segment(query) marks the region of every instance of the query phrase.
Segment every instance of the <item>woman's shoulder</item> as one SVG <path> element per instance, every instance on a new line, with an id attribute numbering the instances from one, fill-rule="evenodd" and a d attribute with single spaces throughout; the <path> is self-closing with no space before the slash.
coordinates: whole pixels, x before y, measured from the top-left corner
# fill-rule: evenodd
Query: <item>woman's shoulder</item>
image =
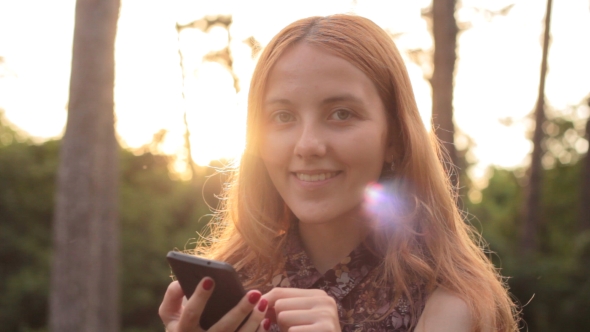
<path id="1" fill-rule="evenodd" d="M 414 331 L 419 332 L 435 331 L 440 332 L 452 331 L 454 332 L 471 331 L 473 321 L 471 311 L 467 303 L 458 295 L 441 287 L 437 287 L 430 295 L 426 301 L 425 307 Z"/>

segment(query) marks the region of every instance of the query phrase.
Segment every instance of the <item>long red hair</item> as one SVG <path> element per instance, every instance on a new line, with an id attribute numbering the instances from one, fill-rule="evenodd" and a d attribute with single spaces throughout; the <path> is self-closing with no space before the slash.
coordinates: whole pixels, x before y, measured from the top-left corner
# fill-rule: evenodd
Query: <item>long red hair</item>
<path id="1" fill-rule="evenodd" d="M 325 49 L 346 60 L 361 70 L 372 80 L 388 112 L 390 138 L 396 145 L 396 168 L 394 176 L 397 192 L 403 193 L 407 204 L 405 218 L 377 225 L 380 231 L 374 232 L 375 244 L 384 258 L 381 280 L 386 283 L 394 281 L 396 294 L 409 296 L 411 285 L 416 282 L 427 284 L 429 290 L 442 287 L 460 296 L 470 307 L 474 323 L 473 331 L 482 331 L 491 328 L 495 331 L 517 331 L 515 307 L 509 296 L 502 278 L 489 260 L 480 246 L 481 239 L 470 225 L 463 220 L 443 165 L 445 160 L 436 137 L 427 132 L 417 108 L 413 92 L 404 62 L 390 36 L 369 19 L 350 15 L 334 15 L 326 17 L 310 17 L 292 23 L 275 36 L 261 54 L 252 78 L 249 92 L 246 147 L 238 169 L 233 170 L 221 207 L 212 223 L 212 233 L 206 245 L 196 248 L 199 253 L 231 263 L 239 270 L 247 266 L 268 280 L 282 262 L 283 235 L 289 228 L 295 218 L 274 187 L 258 154 L 262 102 L 270 70 L 285 51 L 295 43 L 305 43 Z"/>

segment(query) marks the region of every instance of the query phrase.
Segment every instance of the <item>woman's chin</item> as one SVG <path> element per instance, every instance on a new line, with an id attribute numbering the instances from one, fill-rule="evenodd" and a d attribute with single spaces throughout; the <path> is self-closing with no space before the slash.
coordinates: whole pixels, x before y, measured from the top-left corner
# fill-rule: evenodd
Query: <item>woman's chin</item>
<path id="1" fill-rule="evenodd" d="M 354 222 L 352 223 L 361 222 L 367 219 L 366 213 L 362 213 L 363 209 L 360 207 L 346 213 L 340 214 L 327 214 L 329 213 L 319 214 L 315 213 L 313 214 L 307 213 L 295 214 L 300 225 L 311 226 L 320 226 L 324 227 L 334 225 L 334 227 L 339 227 L 349 223 Z"/>

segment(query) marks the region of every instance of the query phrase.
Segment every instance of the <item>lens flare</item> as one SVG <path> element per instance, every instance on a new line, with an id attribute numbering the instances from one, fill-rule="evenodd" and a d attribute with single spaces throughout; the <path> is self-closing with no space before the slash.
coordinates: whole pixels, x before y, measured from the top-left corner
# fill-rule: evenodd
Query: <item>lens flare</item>
<path id="1" fill-rule="evenodd" d="M 365 200 L 364 202 L 366 211 L 378 218 L 379 222 L 390 222 L 394 220 L 396 215 L 400 214 L 401 200 L 397 193 L 393 184 L 371 183 L 365 188 Z"/>

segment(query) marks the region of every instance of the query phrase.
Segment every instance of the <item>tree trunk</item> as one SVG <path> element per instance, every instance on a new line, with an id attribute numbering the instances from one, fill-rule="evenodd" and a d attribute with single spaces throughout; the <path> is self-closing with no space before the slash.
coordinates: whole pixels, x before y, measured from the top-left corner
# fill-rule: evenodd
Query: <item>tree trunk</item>
<path id="1" fill-rule="evenodd" d="M 579 223 L 581 231 L 590 230 L 590 149 L 589 149 L 584 160 L 584 164 L 582 170 L 582 184 L 580 202 L 580 223 Z M 586 128 L 585 137 L 588 142 L 590 142 L 590 117 L 586 124 Z M 590 96 L 588 99 L 588 105 L 590 108 Z"/>
<path id="2" fill-rule="evenodd" d="M 536 236 L 540 226 L 540 197 L 542 177 L 542 167 L 541 163 L 542 155 L 543 124 L 546 120 L 544 103 L 545 99 L 544 92 L 547 67 L 547 61 L 550 31 L 550 24 L 552 0 L 548 0 L 546 12 L 544 37 L 539 89 L 535 112 L 535 128 L 533 138 L 533 149 L 529 171 L 529 181 L 526 190 L 526 194 L 523 232 L 521 245 L 524 253 L 527 254 L 533 252 L 537 246 Z"/>
<path id="3" fill-rule="evenodd" d="M 54 252 L 51 279 L 49 327 L 53 331 L 119 331 L 118 304 L 118 280 L 117 276 L 119 243 L 117 215 L 118 149 L 114 129 L 114 45 L 120 0 L 77 0 L 76 9 L 69 101 L 68 119 L 60 153 L 60 163 L 58 171 L 56 203 L 53 230 L 53 240 Z"/>
<path id="4" fill-rule="evenodd" d="M 432 119 L 436 135 L 442 143 L 453 165 L 458 165 L 458 163 L 454 141 L 453 101 L 454 76 L 456 57 L 456 41 L 458 30 L 454 15 L 455 11 L 455 0 L 433 0 L 432 9 L 432 25 L 434 40 L 434 67 L 432 77 L 430 81 L 432 88 Z M 451 182 L 456 188 L 458 185 L 458 174 L 452 167 L 448 167 Z"/>
<path id="5" fill-rule="evenodd" d="M 197 173 L 196 165 L 193 159 L 192 152 L 192 148 L 190 140 L 191 134 L 189 127 L 187 116 L 187 110 L 186 91 L 185 93 L 186 85 L 186 69 L 184 65 L 184 57 L 181 48 L 181 42 L 180 38 L 182 30 L 188 26 L 182 26 L 177 23 L 176 26 L 178 46 L 179 63 L 181 72 L 182 83 L 181 92 L 184 110 L 183 115 L 183 123 L 185 128 L 184 139 L 185 148 L 187 156 L 187 169 L 190 171 L 192 184 L 195 186 L 198 180 L 197 177 L 198 171 Z"/>

